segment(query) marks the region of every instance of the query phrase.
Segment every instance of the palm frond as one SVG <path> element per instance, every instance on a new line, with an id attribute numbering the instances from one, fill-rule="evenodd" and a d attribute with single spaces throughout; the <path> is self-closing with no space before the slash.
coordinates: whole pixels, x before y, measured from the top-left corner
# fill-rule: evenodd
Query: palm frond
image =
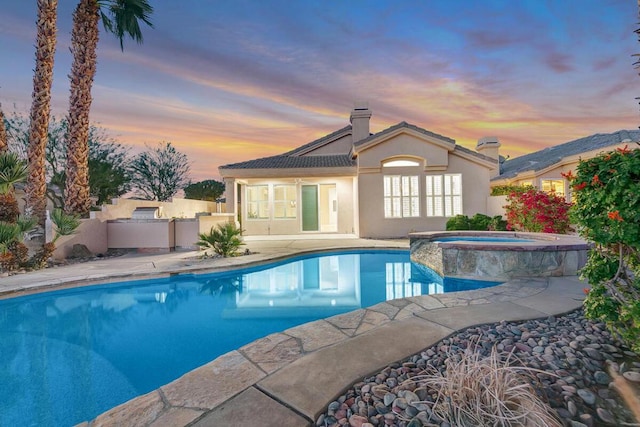
<path id="1" fill-rule="evenodd" d="M 153 11 L 153 7 L 149 4 L 148 0 L 106 0 L 102 1 L 98 1 L 100 8 L 101 20 L 106 31 L 112 33 L 119 39 L 122 50 L 125 36 L 126 34 L 140 45 L 143 41 L 142 31 L 140 27 L 140 21 L 152 28 L 154 27 L 149 18 Z"/>
<path id="2" fill-rule="evenodd" d="M 55 234 L 54 238 L 52 242 L 55 242 L 59 237 L 74 234 L 76 230 L 80 224 L 80 218 L 76 215 L 72 215 L 64 213 L 61 209 L 54 209 L 51 214 L 51 220 L 55 227 Z"/>
<path id="3" fill-rule="evenodd" d="M 237 227 L 232 223 L 226 223 L 222 224 L 218 224 L 217 227 L 212 227 L 209 233 L 199 233 L 199 241 L 195 244 L 206 250 L 211 249 L 217 254 L 226 257 L 237 255 L 239 247 L 245 244 L 242 240 L 241 235 L 243 230 Z"/>
<path id="4" fill-rule="evenodd" d="M 10 152 L 0 153 L 0 194 L 5 194 L 13 189 L 13 184 L 24 181 L 27 177 L 28 171 L 26 162 L 20 159 L 16 153 Z"/>

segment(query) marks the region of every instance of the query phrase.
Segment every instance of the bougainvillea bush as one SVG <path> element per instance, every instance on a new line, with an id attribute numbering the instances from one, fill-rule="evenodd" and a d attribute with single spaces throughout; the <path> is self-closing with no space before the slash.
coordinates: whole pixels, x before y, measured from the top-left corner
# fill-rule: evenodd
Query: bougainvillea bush
<path id="1" fill-rule="evenodd" d="M 574 204 L 571 216 L 581 236 L 594 243 L 582 275 L 592 285 L 585 300 L 585 314 L 590 318 L 604 321 L 611 330 L 622 338 L 635 350 L 640 352 L 640 149 L 632 150 L 626 147 L 581 162 L 576 169 L 576 175 L 570 174 L 564 175 L 572 184 Z"/>
<path id="2" fill-rule="evenodd" d="M 571 230 L 569 216 L 569 209 L 571 205 L 562 197 L 532 188 L 522 192 L 512 191 L 507 197 L 506 213 L 507 225 L 507 229 L 518 231 L 552 233 L 565 234 Z"/>

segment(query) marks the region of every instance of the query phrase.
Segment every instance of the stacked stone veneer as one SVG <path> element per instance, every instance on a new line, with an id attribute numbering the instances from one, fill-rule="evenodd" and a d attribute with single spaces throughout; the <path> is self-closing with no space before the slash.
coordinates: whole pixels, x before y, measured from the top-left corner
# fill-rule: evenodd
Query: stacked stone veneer
<path id="1" fill-rule="evenodd" d="M 436 233 L 414 233 L 410 235 L 411 247 L 411 260 L 432 269 L 442 276 L 486 280 L 506 280 L 518 277 L 545 276 L 575 276 L 585 264 L 589 247 L 587 243 L 573 236 L 543 235 L 535 233 L 500 233 L 492 232 L 485 234 L 476 232 L 472 233 L 453 232 L 449 233 L 438 232 Z M 475 236 L 482 237 L 499 237 L 530 239 L 534 242 L 481 242 L 463 241 L 433 242 L 439 238 L 456 236 L 467 237 Z"/>

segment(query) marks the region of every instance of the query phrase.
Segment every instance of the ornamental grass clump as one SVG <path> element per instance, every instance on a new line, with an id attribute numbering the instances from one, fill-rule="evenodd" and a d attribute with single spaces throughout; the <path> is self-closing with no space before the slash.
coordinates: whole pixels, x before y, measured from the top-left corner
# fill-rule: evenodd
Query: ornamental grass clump
<path id="1" fill-rule="evenodd" d="M 570 173 L 564 175 L 572 184 L 574 204 L 571 215 L 580 235 L 594 244 L 581 275 L 591 285 L 584 302 L 585 314 L 588 318 L 604 322 L 610 331 L 622 339 L 635 351 L 640 351 L 640 149 L 631 150 L 626 146 L 613 151 L 604 153 L 578 164 L 575 175 Z"/>
<path id="2" fill-rule="evenodd" d="M 461 354 L 448 354 L 443 371 L 430 365 L 423 374 L 410 379 L 420 387 L 425 387 L 432 397 L 432 401 L 421 402 L 431 406 L 432 418 L 436 417 L 447 422 L 453 426 L 496 426 L 561 427 L 562 423 L 558 420 L 550 406 L 541 399 L 532 384 L 537 381 L 535 374 L 543 372 L 532 368 L 510 365 L 511 362 L 518 362 L 513 353 L 501 354 L 494 347 L 488 356 L 483 355 L 478 351 L 468 348 Z"/>

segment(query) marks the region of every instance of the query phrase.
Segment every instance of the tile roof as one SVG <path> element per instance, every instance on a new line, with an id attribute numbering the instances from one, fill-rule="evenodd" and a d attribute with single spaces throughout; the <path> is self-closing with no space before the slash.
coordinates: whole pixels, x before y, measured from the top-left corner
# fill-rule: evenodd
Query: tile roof
<path id="1" fill-rule="evenodd" d="M 527 171 L 539 171 L 559 162 L 566 157 L 573 156 L 599 149 L 605 150 L 609 146 L 616 145 L 628 140 L 635 142 L 640 140 L 640 130 L 621 130 L 610 134 L 596 134 L 558 145 L 546 148 L 542 150 L 507 160 L 501 166 L 501 174 L 491 179 L 496 180 L 514 177 L 520 173 Z"/>
<path id="2" fill-rule="evenodd" d="M 285 153 L 282 154 L 285 156 L 297 155 L 299 154 L 311 150 L 317 146 L 321 146 L 328 142 L 329 142 L 344 133 L 350 132 L 352 128 L 351 124 L 344 127 L 320 138 L 303 145 Z"/>
<path id="3" fill-rule="evenodd" d="M 373 139 L 374 139 L 392 132 L 398 129 L 403 128 L 411 129 L 425 135 L 440 139 L 451 144 L 455 144 L 455 140 L 451 138 L 441 135 L 432 132 L 414 125 L 408 123 L 404 121 L 399 123 L 361 140 L 354 143 L 354 146 L 357 147 L 366 143 Z"/>
<path id="4" fill-rule="evenodd" d="M 279 155 L 220 166 L 219 169 L 274 169 L 307 168 L 325 168 L 348 167 L 352 167 L 356 166 L 356 161 L 349 155 L 325 155 L 303 156 Z"/>

